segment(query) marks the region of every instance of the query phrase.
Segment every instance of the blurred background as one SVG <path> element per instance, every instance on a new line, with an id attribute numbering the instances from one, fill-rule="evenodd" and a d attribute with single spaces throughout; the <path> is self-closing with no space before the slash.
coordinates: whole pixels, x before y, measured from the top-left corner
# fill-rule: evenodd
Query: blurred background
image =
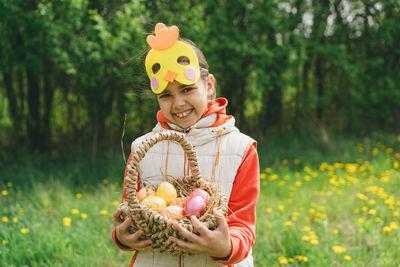
<path id="1" fill-rule="evenodd" d="M 96 154 L 99 150 L 119 148 L 123 132 L 125 128 L 124 142 L 129 143 L 136 137 L 152 129 L 156 122 L 157 103 L 150 90 L 143 63 L 147 50 L 145 39 L 157 22 L 178 26 L 182 37 L 193 40 L 204 53 L 217 80 L 218 95 L 229 99 L 228 113 L 234 115 L 241 130 L 262 142 L 267 140 L 268 133 L 317 132 L 323 142 L 329 142 L 330 132 L 343 132 L 363 136 L 375 131 L 397 132 L 400 127 L 400 14 L 399 0 L 378 1 L 366 0 L 359 1 L 337 0 L 312 1 L 282 0 L 183 1 L 121 0 L 67 0 L 61 1 L 29 0 L 0 0 L 0 143 L 1 157 L 22 151 L 41 153 L 86 150 Z"/>
<path id="2" fill-rule="evenodd" d="M 217 95 L 228 98 L 228 113 L 234 115 L 239 129 L 257 140 L 260 163 L 260 195 L 257 207 L 257 238 L 254 248 L 254 266 L 399 266 L 400 158 L 400 0 L 247 0 L 8 0 L 0 1 L 0 266 L 127 266 L 132 255 L 116 248 L 111 239 L 112 215 L 120 202 L 125 164 L 133 140 L 152 129 L 156 123 L 157 101 L 150 89 L 144 66 L 148 46 L 145 41 L 157 22 L 178 26 L 182 37 L 190 39 L 203 51 L 217 82 Z"/>

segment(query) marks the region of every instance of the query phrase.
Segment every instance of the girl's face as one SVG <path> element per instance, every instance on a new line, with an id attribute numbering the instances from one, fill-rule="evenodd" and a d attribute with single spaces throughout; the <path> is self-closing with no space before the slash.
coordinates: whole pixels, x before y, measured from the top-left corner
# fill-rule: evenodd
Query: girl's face
<path id="1" fill-rule="evenodd" d="M 201 78 L 195 83 L 191 85 L 185 85 L 175 81 L 169 84 L 163 92 L 157 95 L 157 99 L 162 113 L 168 120 L 184 129 L 189 128 L 199 120 L 207 109 L 208 102 L 212 99 L 214 91 L 214 77 L 210 75 L 204 79 Z"/>

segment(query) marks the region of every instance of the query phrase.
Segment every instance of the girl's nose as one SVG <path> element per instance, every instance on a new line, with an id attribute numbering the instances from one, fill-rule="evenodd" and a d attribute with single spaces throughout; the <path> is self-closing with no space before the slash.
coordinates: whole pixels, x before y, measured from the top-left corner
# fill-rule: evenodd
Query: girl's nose
<path id="1" fill-rule="evenodd" d="M 173 104 L 175 107 L 179 107 L 185 105 L 185 100 L 184 96 L 182 96 L 179 94 L 175 95 L 174 98 Z"/>

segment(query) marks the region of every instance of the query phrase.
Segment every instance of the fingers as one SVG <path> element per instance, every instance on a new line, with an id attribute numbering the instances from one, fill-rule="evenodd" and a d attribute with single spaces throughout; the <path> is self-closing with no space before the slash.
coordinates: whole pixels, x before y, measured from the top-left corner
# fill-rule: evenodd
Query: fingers
<path id="1" fill-rule="evenodd" d="M 121 220 L 122 221 L 120 217 L 122 212 L 120 208 L 118 208 L 113 214 L 113 222 L 115 227 L 120 224 L 121 224 Z"/>
<path id="2" fill-rule="evenodd" d="M 174 223 L 174 226 L 182 235 L 184 237 L 188 240 L 195 243 L 200 241 L 200 237 L 197 235 L 191 232 L 179 224 L 178 223 Z M 198 220 L 196 221 L 200 224 L 201 224 Z M 193 215 L 192 217 L 194 217 Z"/>
<path id="3" fill-rule="evenodd" d="M 222 230 L 226 230 L 226 231 L 228 230 L 228 226 L 226 220 L 224 216 L 219 210 L 215 209 L 213 211 L 216 218 L 217 224 L 218 225 L 217 228 L 220 228 Z"/>
<path id="4" fill-rule="evenodd" d="M 192 216 L 191 217 L 191 221 L 193 226 L 198 230 L 200 235 L 203 236 L 207 236 L 208 233 L 209 235 L 209 229 L 196 218 L 198 217 Z"/>

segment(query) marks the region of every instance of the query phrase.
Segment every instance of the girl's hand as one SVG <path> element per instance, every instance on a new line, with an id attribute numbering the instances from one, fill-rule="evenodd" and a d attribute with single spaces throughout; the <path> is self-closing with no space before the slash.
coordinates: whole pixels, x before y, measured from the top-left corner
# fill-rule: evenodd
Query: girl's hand
<path id="1" fill-rule="evenodd" d="M 121 211 L 120 207 L 113 213 L 113 220 L 115 228 L 115 232 L 117 241 L 124 246 L 132 248 L 138 251 L 143 251 L 151 248 L 152 240 L 148 239 L 149 240 L 138 241 L 138 239 L 143 233 L 142 229 L 132 234 L 128 231 L 128 227 L 132 222 L 131 216 L 124 221 L 121 218 Z"/>
<path id="2" fill-rule="evenodd" d="M 174 227 L 189 241 L 184 241 L 172 236 L 169 237 L 169 241 L 170 240 L 177 244 L 177 250 L 199 254 L 205 254 L 217 258 L 227 258 L 230 256 L 232 248 L 231 245 L 229 231 L 227 223 L 224 217 L 221 213 L 214 209 L 214 214 L 217 220 L 217 228 L 213 231 L 206 228 L 195 216 L 191 216 L 191 221 L 194 227 L 199 231 L 200 235 L 195 234 L 190 232 L 177 223 L 174 223 Z"/>

